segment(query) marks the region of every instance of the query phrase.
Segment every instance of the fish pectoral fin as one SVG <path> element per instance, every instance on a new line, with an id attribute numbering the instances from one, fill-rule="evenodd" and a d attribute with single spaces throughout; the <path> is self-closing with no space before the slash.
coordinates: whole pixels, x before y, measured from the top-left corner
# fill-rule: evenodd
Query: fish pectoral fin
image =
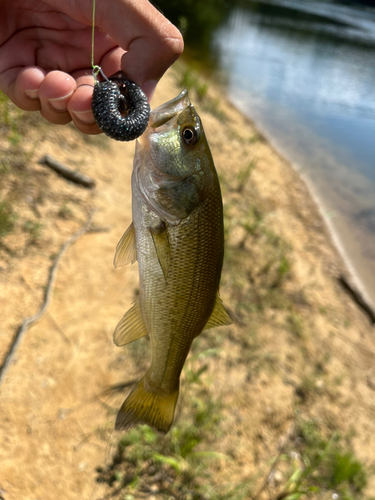
<path id="1" fill-rule="evenodd" d="M 218 294 L 217 294 L 215 303 L 213 311 L 209 319 L 204 328 L 204 330 L 219 326 L 228 325 L 232 324 L 233 321 L 228 312 L 225 308 Z"/>
<path id="2" fill-rule="evenodd" d="M 114 267 L 116 268 L 130 263 L 133 264 L 137 259 L 136 241 L 134 225 L 132 222 L 121 238 L 117 245 L 114 260 Z"/>
<path id="3" fill-rule="evenodd" d="M 149 228 L 154 244 L 157 255 L 165 280 L 167 281 L 167 277 L 170 264 L 170 246 L 167 232 L 165 223 L 161 222 L 158 226 Z"/>
<path id="4" fill-rule="evenodd" d="M 142 317 L 139 300 L 137 300 L 129 310 L 125 314 L 121 320 L 118 324 L 114 332 L 113 337 L 114 343 L 118 346 L 122 346 L 134 341 L 148 334 Z"/>

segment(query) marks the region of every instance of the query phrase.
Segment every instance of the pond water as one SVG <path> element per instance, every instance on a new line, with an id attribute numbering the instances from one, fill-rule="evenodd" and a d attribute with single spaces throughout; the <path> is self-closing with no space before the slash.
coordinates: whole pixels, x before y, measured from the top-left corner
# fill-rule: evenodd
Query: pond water
<path id="1" fill-rule="evenodd" d="M 370 295 L 375 299 L 375 11 L 329 3 L 286 0 L 275 2 L 249 2 L 247 7 L 237 7 L 231 10 L 227 19 L 213 34 L 212 45 L 221 72 L 224 73 L 228 97 L 254 121 L 282 154 L 310 181 L 321 202 L 324 214 L 334 228 L 341 243 Z"/>
<path id="2" fill-rule="evenodd" d="M 189 1 L 182 1 L 180 14 L 173 10 L 170 17 L 175 24 L 187 17 L 186 45 L 194 54 L 211 62 L 224 83 L 230 100 L 252 119 L 285 158 L 289 160 L 307 181 L 320 202 L 324 216 L 334 230 L 338 244 L 344 248 L 362 282 L 375 303 L 375 9 L 361 2 L 341 4 L 337 2 L 305 0 L 234 0 L 230 5 L 224 0 L 196 0 L 194 14 Z M 168 18 L 168 8 L 165 4 L 164 11 Z"/>

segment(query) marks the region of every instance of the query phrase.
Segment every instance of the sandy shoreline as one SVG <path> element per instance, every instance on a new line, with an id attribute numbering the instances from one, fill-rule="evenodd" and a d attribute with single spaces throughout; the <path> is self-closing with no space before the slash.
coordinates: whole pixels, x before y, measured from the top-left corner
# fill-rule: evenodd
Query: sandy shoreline
<path id="1" fill-rule="evenodd" d="M 369 290 L 360 276 L 356 268 L 356 263 L 350 255 L 346 248 L 345 242 L 331 218 L 326 216 L 327 212 L 324 202 L 317 189 L 307 174 L 304 173 L 300 165 L 292 160 L 285 148 L 248 115 L 244 114 L 254 128 L 260 132 L 266 139 L 269 144 L 280 156 L 299 176 L 306 186 L 312 199 L 313 199 L 325 224 L 332 242 L 342 260 L 345 270 L 356 292 L 361 295 L 364 301 L 368 304 L 369 308 L 375 311 L 375 301 L 374 296 L 375 290 Z M 244 113 L 239 107 L 234 104 L 239 113 Z"/>
<path id="2" fill-rule="evenodd" d="M 324 220 L 333 243 L 344 262 L 346 269 L 355 285 L 368 303 L 374 308 L 375 304 L 373 299 L 369 291 L 360 277 L 355 267 L 355 264 L 346 249 L 345 244 L 336 227 L 332 219 L 326 216 L 327 211 L 325 208 L 324 203 L 313 183 L 309 178 L 308 175 L 302 172 L 300 166 L 294 163 L 288 159 L 288 155 L 282 152 L 280 153 L 284 156 L 294 170 L 298 173 L 300 177 L 306 185 L 310 193 L 318 208 L 322 218 Z M 279 147 L 273 143 L 272 139 L 267 138 L 271 146 L 280 152 L 280 147 Z"/>

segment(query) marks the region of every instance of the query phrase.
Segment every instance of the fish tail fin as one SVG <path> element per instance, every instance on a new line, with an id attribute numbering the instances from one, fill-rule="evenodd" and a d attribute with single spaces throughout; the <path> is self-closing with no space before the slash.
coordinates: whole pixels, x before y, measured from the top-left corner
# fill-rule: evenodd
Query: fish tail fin
<path id="1" fill-rule="evenodd" d="M 127 429 L 138 424 L 146 424 L 161 432 L 167 433 L 172 424 L 179 391 L 178 388 L 174 392 L 167 394 L 148 389 L 145 383 L 145 376 L 137 382 L 137 383 L 127 398 L 122 405 L 116 418 L 115 429 L 120 430 Z"/>

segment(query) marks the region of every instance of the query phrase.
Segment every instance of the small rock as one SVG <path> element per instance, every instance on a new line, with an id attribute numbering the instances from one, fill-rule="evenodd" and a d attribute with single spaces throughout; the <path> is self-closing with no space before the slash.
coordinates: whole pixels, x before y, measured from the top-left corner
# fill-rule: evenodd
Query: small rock
<path id="1" fill-rule="evenodd" d="M 273 476 L 273 480 L 275 484 L 281 484 L 281 483 L 283 480 L 283 476 L 281 472 L 277 470 L 276 470 Z"/>
<path id="2" fill-rule="evenodd" d="M 60 408 L 58 412 L 58 418 L 59 420 L 63 420 L 70 414 L 72 410 L 68 408 Z"/>
<path id="3" fill-rule="evenodd" d="M 323 389 L 324 385 L 324 381 L 322 379 L 318 379 L 316 382 L 315 387 L 316 385 L 316 388 L 320 390 Z"/>

